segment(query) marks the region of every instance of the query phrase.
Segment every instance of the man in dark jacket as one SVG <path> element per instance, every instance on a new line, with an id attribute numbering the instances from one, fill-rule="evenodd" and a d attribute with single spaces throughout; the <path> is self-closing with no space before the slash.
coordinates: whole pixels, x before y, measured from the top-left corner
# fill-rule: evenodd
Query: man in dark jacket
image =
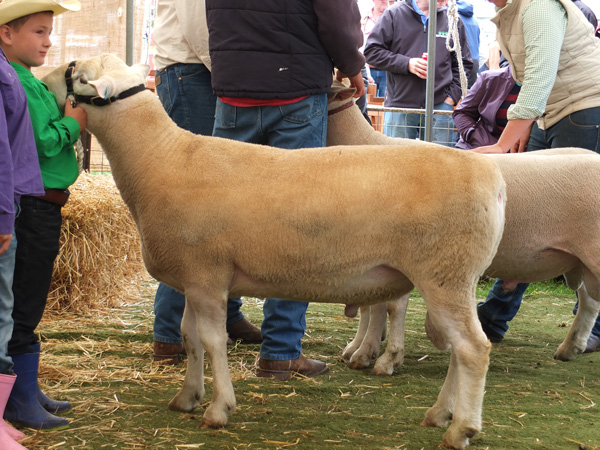
<path id="1" fill-rule="evenodd" d="M 218 97 L 216 108 L 214 136 L 290 149 L 326 146 L 327 108 L 327 93 L 331 85 L 334 65 L 343 73 L 337 77 L 348 75 L 352 84 L 357 87 L 357 99 L 365 92 L 361 71 L 366 61 L 358 49 L 362 44 L 362 32 L 360 26 L 360 14 L 355 0 L 264 0 L 253 2 L 245 0 L 206 0 L 209 33 L 209 48 L 212 66 L 212 87 Z M 267 298 L 263 307 L 262 342 L 257 376 L 287 380 L 294 372 L 307 376 L 317 376 L 327 372 L 329 367 L 323 362 L 306 358 L 302 354 L 301 339 L 306 329 L 305 314 L 308 303 Z"/>
<path id="2" fill-rule="evenodd" d="M 404 0 L 387 9 L 378 21 L 368 37 L 364 51 L 367 63 L 388 72 L 385 106 L 392 107 L 425 109 L 427 70 L 427 60 L 421 57 L 427 50 L 429 15 L 429 0 Z M 447 0 L 437 0 L 437 22 L 435 66 L 434 97 L 434 110 L 442 110 L 451 111 L 453 106 L 457 104 L 462 96 L 458 60 L 455 52 L 448 51 L 446 47 L 446 37 L 448 33 L 448 22 L 445 5 Z M 412 113 L 386 113 L 384 131 L 387 136 L 423 139 L 423 115 Z M 452 146 L 453 124 L 450 116 L 436 114 L 434 118 L 434 142 Z M 462 59 L 467 79 L 472 68 L 471 56 L 463 23 L 459 19 L 458 26 Z"/>

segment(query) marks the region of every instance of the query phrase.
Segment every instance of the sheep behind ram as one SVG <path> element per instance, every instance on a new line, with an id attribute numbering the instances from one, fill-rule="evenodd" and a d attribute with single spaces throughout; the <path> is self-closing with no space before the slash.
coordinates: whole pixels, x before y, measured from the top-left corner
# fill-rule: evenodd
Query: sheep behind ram
<path id="1" fill-rule="evenodd" d="M 204 393 L 204 350 L 208 353 L 213 372 L 213 396 L 203 416 L 202 427 L 223 427 L 236 402 L 227 364 L 226 303 L 228 296 L 274 297 L 355 305 L 390 301 L 418 288 L 424 297 L 432 321 L 452 346 L 448 375 L 434 406 L 427 411 L 424 425 L 443 426 L 453 420 L 443 437 L 446 447 L 462 449 L 481 428 L 481 412 L 490 345 L 477 320 L 474 301 L 477 279 L 492 259 L 501 236 L 504 212 L 505 184 L 495 163 L 482 156 L 415 142 L 409 153 L 390 147 L 339 147 L 290 151 L 192 134 L 177 127 L 169 118 L 155 95 L 149 91 L 137 92 L 143 84 L 149 68 L 138 65 L 130 67 L 113 55 L 106 54 L 77 62 L 72 76 L 75 96 L 87 113 L 88 127 L 101 144 L 109 160 L 114 179 L 138 227 L 145 265 L 152 276 L 185 294 L 186 300 L 182 329 L 189 358 L 183 388 L 168 405 L 171 409 L 188 412 L 200 406 Z M 66 99 L 65 65 L 44 78 L 61 103 Z"/>
<path id="2" fill-rule="evenodd" d="M 570 148 L 545 150 L 519 154 L 485 155 L 499 165 L 507 185 L 507 201 L 504 233 L 496 255 L 484 274 L 504 279 L 507 289 L 519 282 L 544 281 L 563 274 L 569 287 L 577 291 L 580 308 L 566 338 L 556 351 L 555 358 L 564 361 L 570 360 L 583 351 L 600 306 L 600 205 L 600 155 L 586 149 Z M 366 121 L 352 100 L 353 90 L 336 81 L 329 96 L 328 145 L 367 145 L 372 144 L 402 146 L 402 151 L 411 151 L 411 140 L 390 138 L 374 130 Z M 382 332 L 386 317 L 386 307 L 382 305 L 361 307 L 361 317 L 356 337 L 343 351 L 343 358 L 349 361 L 349 367 L 356 369 L 366 368 L 379 353 Z M 408 299 L 408 295 L 386 306 L 390 318 L 389 339 L 384 354 L 376 360 L 374 371 L 378 375 L 389 375 L 402 364 L 404 355 L 404 321 Z M 438 346 L 446 348 L 446 341 L 427 323 L 428 333 Z"/>

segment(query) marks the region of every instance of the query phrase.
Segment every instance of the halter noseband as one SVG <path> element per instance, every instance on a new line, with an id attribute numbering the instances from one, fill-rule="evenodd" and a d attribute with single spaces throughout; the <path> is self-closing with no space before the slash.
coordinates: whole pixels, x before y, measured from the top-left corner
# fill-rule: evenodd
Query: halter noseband
<path id="1" fill-rule="evenodd" d="M 75 94 L 73 87 L 73 73 L 76 65 L 76 61 L 69 62 L 69 64 L 65 72 L 65 80 L 67 88 L 67 97 L 72 96 L 77 103 L 84 103 L 96 106 L 105 106 L 119 100 L 121 100 L 146 90 L 145 84 L 141 84 L 130 88 L 123 91 L 116 96 L 104 98 L 100 96 L 85 95 Z"/>

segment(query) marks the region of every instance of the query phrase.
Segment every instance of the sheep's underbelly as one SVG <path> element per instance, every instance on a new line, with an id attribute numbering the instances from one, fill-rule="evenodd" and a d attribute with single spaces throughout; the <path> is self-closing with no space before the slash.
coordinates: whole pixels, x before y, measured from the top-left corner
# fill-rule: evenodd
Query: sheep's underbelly
<path id="1" fill-rule="evenodd" d="M 300 274 L 287 272 L 270 276 L 270 279 L 265 278 L 252 277 L 238 270 L 231 285 L 229 295 L 233 297 L 241 295 L 263 298 L 268 297 L 282 298 L 292 300 L 348 304 L 346 305 L 376 303 L 396 299 L 412 289 L 413 285 L 404 274 L 393 268 L 383 265 L 379 265 L 358 273 L 329 275 L 320 277 L 316 274 L 308 274 L 304 277 Z"/>

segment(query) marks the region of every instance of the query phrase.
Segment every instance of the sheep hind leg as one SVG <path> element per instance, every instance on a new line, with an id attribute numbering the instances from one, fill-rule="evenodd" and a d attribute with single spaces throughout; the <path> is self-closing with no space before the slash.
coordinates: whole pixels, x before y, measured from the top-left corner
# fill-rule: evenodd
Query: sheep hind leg
<path id="1" fill-rule="evenodd" d="M 574 359 L 575 355 L 583 352 L 586 346 L 587 340 L 590 334 L 600 310 L 600 302 L 596 299 L 600 299 L 600 284 L 598 280 L 588 269 L 584 269 L 583 274 L 583 281 L 577 290 L 579 305 L 574 321 L 567 335 L 556 351 L 554 358 L 563 361 L 569 361 Z"/>
<path id="2" fill-rule="evenodd" d="M 349 368 L 357 370 L 369 367 L 371 363 L 379 354 L 381 343 L 382 328 L 384 328 L 387 317 L 387 311 L 386 303 L 381 303 L 370 306 L 369 311 L 369 319 L 367 328 L 359 348 L 353 354 L 348 364 Z"/>
<path id="3" fill-rule="evenodd" d="M 476 314 L 474 296 L 469 294 L 467 303 L 463 300 L 441 302 L 436 302 L 437 305 L 443 304 L 447 305 L 443 310 L 429 311 L 431 321 L 451 345 L 451 357 L 447 376 L 435 404 L 427 412 L 422 425 L 444 427 L 451 418 L 452 423 L 444 435 L 443 447 L 457 449 L 465 449 L 469 444 L 469 439 L 481 430 L 481 417 L 486 375 L 489 364 L 489 353 L 491 346 L 482 330 Z"/>
<path id="4" fill-rule="evenodd" d="M 199 406 L 205 394 L 204 379 L 204 348 L 197 332 L 196 317 L 193 309 L 187 301 L 186 302 L 181 325 L 182 334 L 188 358 L 188 367 L 182 388 L 169 404 L 168 409 L 173 411 L 190 412 Z"/>
<path id="5" fill-rule="evenodd" d="M 354 338 L 345 348 L 342 353 L 342 357 L 344 361 L 349 361 L 354 353 L 357 351 L 361 344 L 367 331 L 368 326 L 370 319 L 370 306 L 361 306 L 359 310 L 360 312 L 358 329 L 356 334 Z"/>
<path id="6" fill-rule="evenodd" d="M 387 312 L 389 316 L 389 336 L 385 351 L 377 360 L 372 374 L 379 376 L 391 376 L 394 370 L 402 365 L 404 361 L 404 347 L 405 325 L 406 314 L 410 293 L 408 293 L 398 299 L 387 303 Z"/>

